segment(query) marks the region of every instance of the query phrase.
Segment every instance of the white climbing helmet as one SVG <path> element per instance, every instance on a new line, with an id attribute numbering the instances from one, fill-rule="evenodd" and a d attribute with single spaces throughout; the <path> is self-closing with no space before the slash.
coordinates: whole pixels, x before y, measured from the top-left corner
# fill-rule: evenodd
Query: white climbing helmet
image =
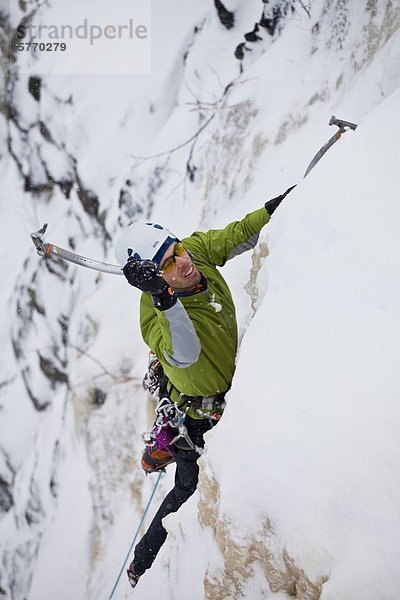
<path id="1" fill-rule="evenodd" d="M 115 248 L 115 255 L 119 265 L 124 266 L 130 257 L 141 259 L 145 259 L 152 260 L 158 264 L 165 252 L 172 243 L 178 241 L 177 237 L 167 229 L 158 224 L 139 222 L 130 225 L 123 231 L 116 243 Z"/>

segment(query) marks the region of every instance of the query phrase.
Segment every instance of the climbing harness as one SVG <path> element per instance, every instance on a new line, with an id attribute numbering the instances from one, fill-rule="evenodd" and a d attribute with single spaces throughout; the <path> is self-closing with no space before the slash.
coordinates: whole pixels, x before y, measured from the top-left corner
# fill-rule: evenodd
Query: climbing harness
<path id="1" fill-rule="evenodd" d="M 120 570 L 108 600 L 112 600 L 120 579 L 135 543 L 148 511 L 161 478 L 163 472 L 160 472 L 154 486 L 146 507 L 141 519 L 130 546 Z"/>
<path id="2" fill-rule="evenodd" d="M 193 450 L 201 454 L 203 450 L 194 444 L 185 425 L 186 413 L 192 401 L 206 401 L 207 407 L 215 397 L 196 399 L 180 394 L 180 399 L 184 401 L 186 410 L 170 399 L 168 387 L 169 382 L 157 357 L 154 353 L 150 351 L 149 355 L 148 370 L 143 380 L 143 387 L 153 395 L 159 398 L 155 409 L 156 417 L 153 425 L 150 431 L 142 433 L 142 438 L 145 444 L 141 459 L 141 466 L 146 473 L 165 470 L 165 467 L 175 461 L 175 454 L 174 447 L 184 450 Z M 215 418 L 207 413 L 206 418 Z"/>
<path id="3" fill-rule="evenodd" d="M 157 416 L 151 430 L 142 434 L 142 438 L 145 444 L 145 448 L 142 455 L 141 462 L 142 467 L 147 474 L 156 471 L 163 471 L 167 465 L 174 461 L 174 452 L 173 445 L 182 440 L 187 443 L 188 448 L 202 454 L 202 448 L 197 447 L 190 438 L 187 428 L 184 423 L 187 414 L 182 411 L 167 397 L 162 397 L 159 401 L 155 410 Z"/>
<path id="4" fill-rule="evenodd" d="M 200 418 L 205 419 L 209 419 L 213 421 L 219 421 L 221 418 L 226 406 L 225 396 L 226 392 L 210 396 L 188 396 L 180 392 L 180 398 L 177 402 L 178 407 L 185 410 L 186 413 L 190 409 L 194 411 L 198 416 Z"/>

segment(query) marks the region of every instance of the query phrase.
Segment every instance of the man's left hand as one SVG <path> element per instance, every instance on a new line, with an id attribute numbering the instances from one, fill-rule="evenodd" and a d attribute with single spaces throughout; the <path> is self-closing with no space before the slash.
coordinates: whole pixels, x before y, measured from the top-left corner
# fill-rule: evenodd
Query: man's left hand
<path id="1" fill-rule="evenodd" d="M 265 203 L 265 208 L 271 217 L 273 213 L 285 197 L 295 188 L 297 184 L 295 184 L 286 190 L 284 193 L 277 197 L 270 200 Z"/>

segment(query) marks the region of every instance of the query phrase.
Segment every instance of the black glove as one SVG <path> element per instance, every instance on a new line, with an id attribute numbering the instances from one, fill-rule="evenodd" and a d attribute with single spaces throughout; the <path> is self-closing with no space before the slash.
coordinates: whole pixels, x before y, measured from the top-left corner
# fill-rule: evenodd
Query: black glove
<path id="1" fill-rule="evenodd" d="M 174 305 L 177 301 L 177 297 L 162 276 L 162 272 L 158 267 L 156 263 L 150 260 L 142 260 L 130 258 L 122 270 L 129 284 L 145 292 L 151 292 L 153 303 L 159 310 L 166 310 Z"/>
<path id="2" fill-rule="evenodd" d="M 284 193 L 277 197 L 270 200 L 265 203 L 265 207 L 269 215 L 272 216 L 273 213 L 285 197 L 288 195 L 291 190 L 295 188 L 297 184 L 295 184 L 286 190 Z"/>
<path id="3" fill-rule="evenodd" d="M 134 259 L 130 258 L 122 270 L 128 282 L 133 286 L 145 292 L 150 292 L 156 294 L 161 293 L 168 285 L 162 276 L 162 272 L 154 262 L 149 260 L 144 260 Z"/>

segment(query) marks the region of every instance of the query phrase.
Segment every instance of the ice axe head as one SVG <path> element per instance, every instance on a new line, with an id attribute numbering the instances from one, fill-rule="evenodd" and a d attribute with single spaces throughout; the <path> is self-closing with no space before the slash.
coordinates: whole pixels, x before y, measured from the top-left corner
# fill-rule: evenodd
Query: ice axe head
<path id="1" fill-rule="evenodd" d="M 357 124 L 340 119 L 337 118 L 333 115 L 332 115 L 329 122 L 329 125 L 336 125 L 342 131 L 346 130 L 346 128 L 348 128 L 354 130 L 357 128 Z"/>
<path id="2" fill-rule="evenodd" d="M 37 231 L 30 234 L 31 239 L 34 244 L 38 254 L 43 257 L 46 253 L 45 244 L 42 239 L 42 237 L 46 231 L 47 229 L 48 224 L 46 222 L 42 227 L 42 228 Z"/>

